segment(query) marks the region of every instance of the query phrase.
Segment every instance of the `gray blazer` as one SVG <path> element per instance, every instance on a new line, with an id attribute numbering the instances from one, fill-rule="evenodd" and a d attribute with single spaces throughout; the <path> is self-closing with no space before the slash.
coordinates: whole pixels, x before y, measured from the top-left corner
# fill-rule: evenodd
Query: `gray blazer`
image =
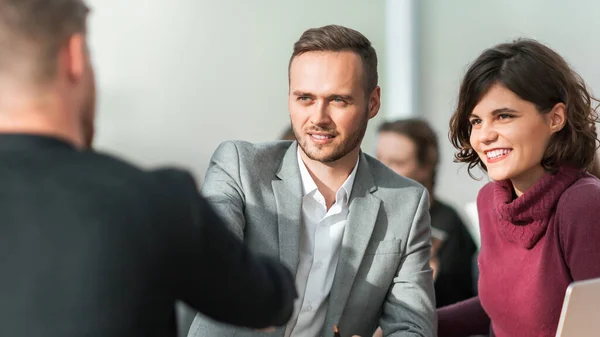
<path id="1" fill-rule="evenodd" d="M 430 235 L 429 198 L 425 188 L 413 181 L 396 174 L 374 158 L 361 152 L 357 173 L 349 201 L 349 213 L 338 263 L 329 299 L 325 323 L 321 335 L 325 337 L 333 336 L 333 325 L 337 324 L 343 337 L 355 335 L 371 337 L 377 327 L 381 326 L 385 336 L 412 336 L 431 337 L 437 334 L 432 271 L 429 265 L 430 253 Z M 299 259 L 299 241 L 301 221 L 302 184 L 297 159 L 297 143 L 288 141 L 254 144 L 238 141 L 230 141 L 221 144 L 212 157 L 202 188 L 204 195 L 235 233 L 245 240 L 246 244 L 254 251 L 277 257 L 295 273 Z M 224 325 L 197 314 L 189 332 L 189 337 L 267 336 L 284 337 L 285 326 L 270 334 Z"/>

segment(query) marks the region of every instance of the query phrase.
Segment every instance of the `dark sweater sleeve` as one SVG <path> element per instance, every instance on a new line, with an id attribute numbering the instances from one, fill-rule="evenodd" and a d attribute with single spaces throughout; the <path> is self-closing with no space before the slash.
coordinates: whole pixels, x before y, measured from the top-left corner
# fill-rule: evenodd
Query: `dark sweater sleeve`
<path id="1" fill-rule="evenodd" d="M 183 192 L 184 199 L 179 198 L 181 214 L 173 214 L 171 247 L 174 252 L 171 263 L 176 297 L 210 318 L 226 323 L 253 328 L 263 328 L 271 326 L 281 326 L 287 323 L 293 311 L 293 303 L 296 296 L 295 283 L 290 271 L 277 261 L 270 258 L 253 254 L 243 243 L 223 222 L 198 192 L 193 178 L 187 173 L 171 171 L 171 179 L 173 190 Z"/>
<path id="2" fill-rule="evenodd" d="M 438 320 L 438 337 L 466 337 L 474 335 L 484 335 L 489 333 L 490 329 L 490 320 L 482 307 L 478 297 L 473 298 L 448 306 L 441 308 L 437 310 Z"/>
<path id="3" fill-rule="evenodd" d="M 584 184 L 568 190 L 562 198 L 557 211 L 560 215 L 561 233 L 560 233 L 565 260 L 570 270 L 571 276 L 574 281 L 583 280 L 600 277 L 600 259 L 594 258 L 598 253 L 598 244 L 600 241 L 600 223 L 598 220 L 598 213 L 597 209 L 600 204 L 600 181 L 595 178 L 589 177 Z"/>

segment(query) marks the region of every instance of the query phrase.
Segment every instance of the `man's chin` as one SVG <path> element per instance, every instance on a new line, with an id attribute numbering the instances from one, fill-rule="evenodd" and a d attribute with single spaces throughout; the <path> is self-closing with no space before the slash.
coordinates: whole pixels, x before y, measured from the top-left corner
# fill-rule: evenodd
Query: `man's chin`
<path id="1" fill-rule="evenodd" d="M 342 156 L 337 153 L 333 153 L 330 151 L 326 151 L 314 152 L 308 151 L 310 152 L 305 152 L 308 158 L 312 160 L 324 163 L 331 163 L 336 161 L 342 158 L 343 154 Z"/>

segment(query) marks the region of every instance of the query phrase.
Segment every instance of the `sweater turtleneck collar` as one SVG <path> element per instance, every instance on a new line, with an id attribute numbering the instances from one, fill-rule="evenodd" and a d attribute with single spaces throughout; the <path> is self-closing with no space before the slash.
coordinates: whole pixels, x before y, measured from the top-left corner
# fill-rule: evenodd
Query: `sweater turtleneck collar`
<path id="1" fill-rule="evenodd" d="M 494 183 L 494 204 L 500 227 L 499 231 L 502 236 L 510 242 L 517 244 L 527 249 L 532 249 L 545 233 L 548 225 L 548 221 L 562 193 L 576 181 L 584 175 L 584 171 L 569 167 L 563 166 L 555 174 L 545 173 L 543 177 L 516 199 L 513 198 L 513 187 L 510 180 L 499 181 Z"/>

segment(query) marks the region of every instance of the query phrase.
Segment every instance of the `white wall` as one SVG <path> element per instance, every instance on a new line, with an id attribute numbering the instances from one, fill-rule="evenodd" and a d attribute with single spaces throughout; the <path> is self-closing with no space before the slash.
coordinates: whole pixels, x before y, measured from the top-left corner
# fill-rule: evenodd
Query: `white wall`
<path id="1" fill-rule="evenodd" d="M 414 117 L 419 115 L 418 98 L 418 71 L 419 67 L 418 56 L 418 45 L 419 37 L 418 30 L 420 18 L 418 14 L 420 0 L 385 0 L 386 6 L 385 12 L 386 54 L 388 62 L 386 66 L 387 80 L 382 86 L 386 93 L 387 103 L 385 111 L 385 118 L 391 120 Z"/>
<path id="2" fill-rule="evenodd" d="M 385 81 L 384 18 L 384 2 L 357 0 L 307 0 L 303 1 L 261 0 L 254 1 L 238 0 L 221 1 L 191 0 L 164 1 L 160 0 L 88 0 L 93 10 L 90 25 L 90 42 L 97 72 L 99 97 L 97 148 L 124 156 L 143 166 L 175 164 L 191 169 L 201 180 L 211 154 L 220 142 L 230 139 L 265 141 L 275 139 L 289 123 L 287 104 L 287 66 L 293 44 L 305 29 L 334 23 L 348 26 L 360 31 L 370 39 L 379 53 L 381 81 Z M 380 122 L 375 118 L 365 139 L 365 151 L 373 148 L 375 126 Z"/>
<path id="3" fill-rule="evenodd" d="M 600 94 L 600 22 L 597 18 L 600 8 L 600 2 L 589 0 L 562 1 L 558 0 L 514 0 L 492 1 L 470 0 L 453 1 L 439 0 L 422 0 L 420 11 L 420 104 L 423 113 L 434 125 L 440 136 L 442 152 L 438 193 L 443 198 L 460 207 L 476 198 L 477 191 L 484 182 L 475 182 L 468 177 L 466 169 L 452 162 L 454 150 L 447 139 L 448 122 L 455 104 L 461 78 L 468 64 L 474 60 L 485 48 L 523 36 L 535 38 L 549 45 L 566 58 L 596 92 Z"/>

